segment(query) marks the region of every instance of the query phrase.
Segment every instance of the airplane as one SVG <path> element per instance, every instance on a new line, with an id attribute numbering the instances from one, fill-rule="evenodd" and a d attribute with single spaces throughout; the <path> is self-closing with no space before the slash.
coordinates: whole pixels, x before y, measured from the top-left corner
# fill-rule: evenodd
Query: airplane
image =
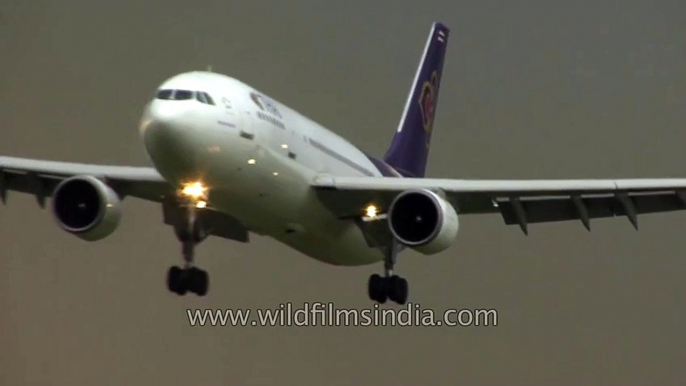
<path id="1" fill-rule="evenodd" d="M 453 244 L 458 231 L 458 215 L 500 213 L 506 225 L 518 225 L 527 236 L 530 224 L 577 220 L 590 232 L 590 219 L 625 216 L 637 230 L 639 214 L 686 209 L 686 179 L 491 180 L 424 178 L 450 28 L 443 24 L 433 22 L 397 128 L 383 159 L 369 155 L 338 135 L 240 80 L 209 71 L 196 71 L 179 74 L 164 81 L 144 109 L 139 128 L 142 144 L 154 167 L 133 167 L 73 163 L 0 156 L 0 197 L 5 204 L 9 190 L 32 194 L 43 209 L 49 197 L 51 212 L 59 228 L 86 241 L 100 240 L 115 232 L 121 217 L 121 201 L 129 196 L 161 204 L 164 223 L 172 226 L 182 247 L 183 265 L 169 268 L 166 282 L 168 290 L 181 296 L 190 292 L 202 297 L 209 292 L 209 275 L 195 265 L 194 247 L 211 235 L 239 242 L 249 242 L 250 234 L 266 235 L 316 260 L 338 266 L 357 266 L 383 262 L 383 274 L 370 275 L 366 291 L 373 302 L 406 304 L 409 292 L 407 280 L 394 273 L 398 254 L 408 248 L 428 256 L 445 250 Z"/>

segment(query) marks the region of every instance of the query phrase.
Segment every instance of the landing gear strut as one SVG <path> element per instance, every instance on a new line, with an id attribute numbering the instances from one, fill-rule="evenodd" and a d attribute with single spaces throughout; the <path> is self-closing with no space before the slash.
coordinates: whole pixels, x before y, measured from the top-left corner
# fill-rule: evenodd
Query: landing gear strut
<path id="1" fill-rule="evenodd" d="M 398 246 L 398 242 L 394 239 L 385 250 L 384 269 L 384 277 L 377 274 L 371 275 L 368 282 L 368 294 L 370 299 L 381 304 L 385 303 L 388 299 L 401 305 L 407 303 L 409 289 L 407 280 L 394 274 L 394 266 L 397 260 Z"/>
<path id="2" fill-rule="evenodd" d="M 184 262 L 183 267 L 173 266 L 168 270 L 167 277 L 167 286 L 170 291 L 182 296 L 188 292 L 192 292 L 199 296 L 206 296 L 209 286 L 209 277 L 207 272 L 194 266 L 194 252 L 195 246 L 207 237 L 200 221 L 198 221 L 195 205 L 187 205 L 184 216 L 181 221 L 174 225 L 175 233 L 177 237 L 182 244 L 182 253 Z"/>

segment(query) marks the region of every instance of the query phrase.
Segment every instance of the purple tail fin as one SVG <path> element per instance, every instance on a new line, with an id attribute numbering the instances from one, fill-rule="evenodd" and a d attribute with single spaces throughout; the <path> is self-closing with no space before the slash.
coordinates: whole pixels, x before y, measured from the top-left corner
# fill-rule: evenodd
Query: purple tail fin
<path id="1" fill-rule="evenodd" d="M 423 177 L 425 172 L 438 96 L 449 30 L 445 25 L 434 22 L 411 88 L 400 123 L 391 145 L 383 160 L 406 177 Z"/>

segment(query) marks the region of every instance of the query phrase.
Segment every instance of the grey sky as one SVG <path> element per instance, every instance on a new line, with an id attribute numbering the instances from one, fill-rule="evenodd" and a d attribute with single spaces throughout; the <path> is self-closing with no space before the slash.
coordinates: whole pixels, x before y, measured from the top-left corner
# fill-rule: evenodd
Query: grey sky
<path id="1" fill-rule="evenodd" d="M 685 177 L 686 3 L 679 1 L 500 1 L 290 2 L 86 1 L 35 2 L 0 0 L 0 125 L 3 133 L 0 154 L 83 162 L 148 165 L 136 128 L 144 104 L 161 81 L 179 72 L 207 68 L 236 77 L 340 133 L 370 153 L 383 154 L 394 131 L 431 22 L 439 20 L 452 27 L 427 174 L 434 177 L 501 178 Z M 134 199 L 126 200 L 121 228 L 109 238 L 92 245 L 62 232 L 30 196 L 12 194 L 0 214 L 0 384 L 330 384 L 609 385 L 684 384 L 685 331 L 686 212 L 640 217 L 640 233 L 625 219 L 598 220 L 589 235 L 580 223 L 533 226 L 526 238 L 517 227 L 506 227 L 499 216 L 464 217 L 455 247 L 437 256 L 404 253 L 397 268 L 410 282 L 410 300 L 441 310 L 448 308 L 497 308 L 501 326 L 488 328 L 191 328 L 186 321 L 185 308 L 275 307 L 282 302 L 331 301 L 340 307 L 369 307 L 365 281 L 382 267 L 341 268 L 323 265 L 266 238 L 256 237 L 249 246 L 212 238 L 198 248 L 198 264 L 210 272 L 213 287 L 208 298 L 170 296 L 163 283 L 167 267 L 180 261 L 180 251 L 171 229 L 162 224 L 160 207 Z"/>

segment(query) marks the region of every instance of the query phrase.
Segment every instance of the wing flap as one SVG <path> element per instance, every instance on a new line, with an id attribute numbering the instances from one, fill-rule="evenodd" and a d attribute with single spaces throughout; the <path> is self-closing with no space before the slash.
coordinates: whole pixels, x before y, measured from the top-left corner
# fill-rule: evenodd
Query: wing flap
<path id="1" fill-rule="evenodd" d="M 42 190 L 46 192 L 52 192 L 55 186 L 59 183 L 60 179 L 52 176 L 48 176 L 35 173 L 13 171 L 0 169 L 0 189 L 6 192 L 7 190 L 16 191 L 24 193 L 35 194 L 37 191 Z"/>
<path id="2" fill-rule="evenodd" d="M 525 196 L 540 195 L 567 195 L 577 193 L 604 193 L 620 191 L 643 191 L 686 190 L 686 179 L 674 179 L 670 178 L 658 179 L 588 179 L 566 180 L 468 180 L 446 179 L 402 178 L 374 177 L 334 177 L 326 175 L 315 179 L 312 185 L 317 188 L 325 188 L 349 191 L 353 190 L 382 191 L 389 191 L 396 192 L 408 189 L 418 189 L 423 188 L 461 194 L 473 193 L 478 194 Z"/>
<path id="3" fill-rule="evenodd" d="M 454 207 L 458 214 L 500 213 L 507 225 L 519 225 L 524 232 L 528 233 L 528 224 L 574 220 L 580 221 L 590 231 L 590 219 L 624 216 L 637 228 L 639 214 L 666 212 L 686 209 L 686 179 L 627 179 L 605 180 L 467 180 L 361 177 L 338 177 L 325 176 L 315 180 L 313 185 L 322 203 L 340 218 L 358 216 L 366 205 L 373 203 L 383 210 L 387 208 L 398 193 L 410 189 L 427 189 L 442 193 Z"/>
<path id="4" fill-rule="evenodd" d="M 533 223 L 554 222 L 572 220 L 581 221 L 590 231 L 590 220 L 594 219 L 620 216 L 631 217 L 625 206 L 616 195 L 596 196 L 579 197 L 583 206 L 575 204 L 573 197 L 561 197 L 530 199 L 524 199 L 520 201 L 525 213 L 526 224 Z M 637 215 L 641 214 L 666 212 L 686 209 L 685 205 L 678 195 L 673 192 L 657 192 L 649 194 L 636 194 L 628 196 L 631 201 Z M 498 207 L 506 224 L 511 225 L 516 225 L 520 224 L 513 202 L 506 198 L 497 200 Z"/>

